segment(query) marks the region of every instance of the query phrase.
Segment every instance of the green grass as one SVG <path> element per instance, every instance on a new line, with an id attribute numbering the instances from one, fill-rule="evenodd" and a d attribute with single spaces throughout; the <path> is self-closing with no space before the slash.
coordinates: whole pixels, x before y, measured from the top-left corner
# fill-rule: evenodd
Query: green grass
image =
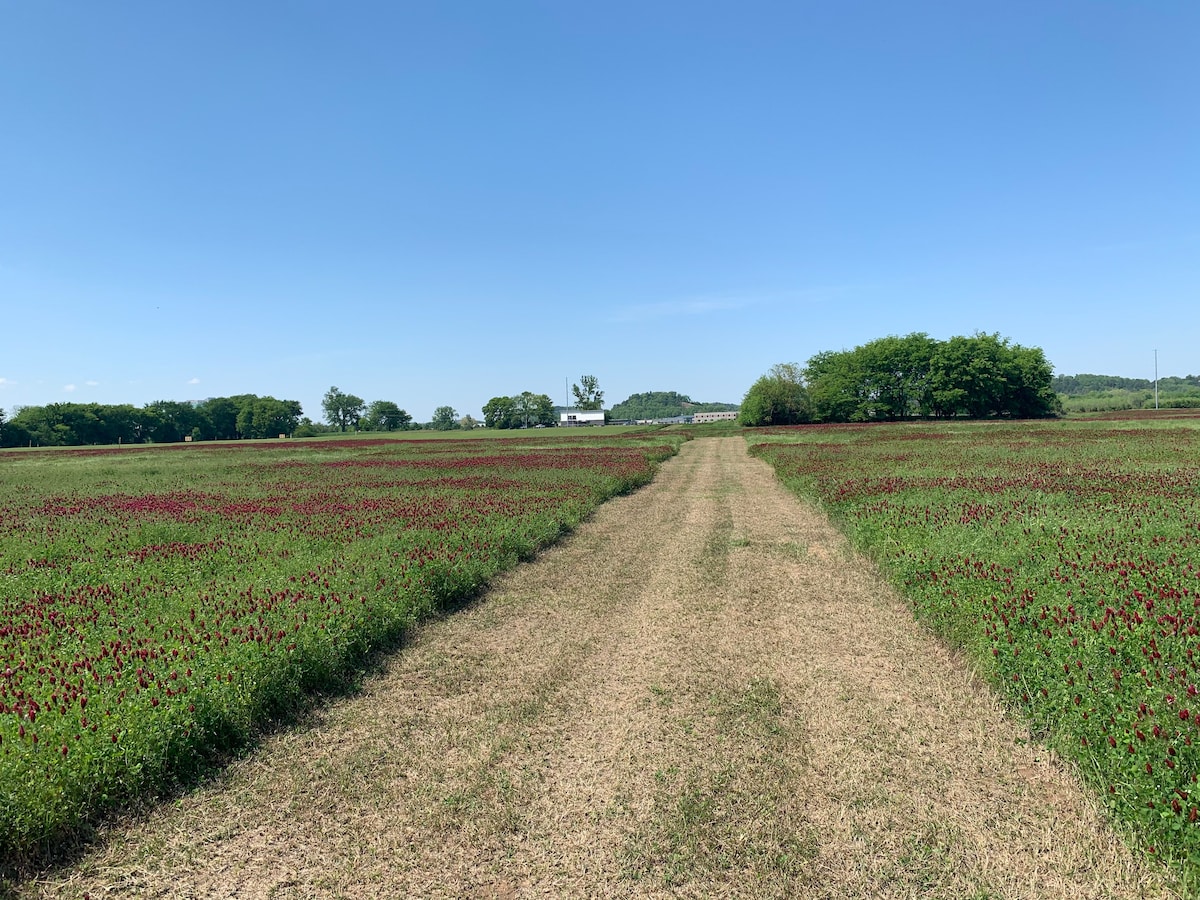
<path id="1" fill-rule="evenodd" d="M 488 440 L 316 440 L 0 454 L 0 866 L 15 867 L 103 812 L 135 798 L 173 789 L 253 740 L 262 725 L 312 702 L 317 692 L 342 686 L 371 651 L 392 645 L 414 621 L 474 596 L 493 577 L 569 531 L 603 500 L 643 484 L 684 439 L 640 432 L 565 434 L 556 430 Z"/>
<path id="2" fill-rule="evenodd" d="M 759 434 L 751 451 L 769 461 L 785 484 L 824 507 L 858 547 L 873 556 L 908 598 L 916 615 L 966 651 L 1043 740 L 1071 759 L 1143 848 L 1170 860 L 1188 884 L 1200 883 L 1200 496 L 1200 431 L 1163 421 L 1091 421 L 944 423 L 783 429 Z"/>

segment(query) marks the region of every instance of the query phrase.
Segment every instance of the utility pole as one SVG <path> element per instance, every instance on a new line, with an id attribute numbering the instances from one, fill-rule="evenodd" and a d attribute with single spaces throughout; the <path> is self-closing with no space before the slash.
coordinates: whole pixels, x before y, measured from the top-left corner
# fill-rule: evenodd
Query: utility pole
<path id="1" fill-rule="evenodd" d="M 1158 382 L 1158 378 L 1157 349 L 1154 350 L 1155 364 L 1155 409 L 1159 410 Z"/>

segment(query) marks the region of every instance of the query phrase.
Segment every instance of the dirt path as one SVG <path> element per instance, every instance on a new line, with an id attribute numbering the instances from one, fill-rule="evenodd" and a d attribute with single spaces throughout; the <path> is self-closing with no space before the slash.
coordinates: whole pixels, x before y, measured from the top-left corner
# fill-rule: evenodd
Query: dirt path
<path id="1" fill-rule="evenodd" d="M 474 607 L 426 627 L 360 695 L 332 705 L 307 726 L 277 736 L 210 786 L 133 826 L 112 830 L 104 846 L 72 868 L 25 886 L 25 896 L 215 897 L 945 897 L 1168 897 L 1153 872 L 1123 849 L 1074 780 L 1003 717 L 979 682 L 912 622 L 908 612 L 821 518 L 785 492 L 738 438 L 695 440 L 646 489 L 608 504 L 570 539 L 509 576 Z"/>

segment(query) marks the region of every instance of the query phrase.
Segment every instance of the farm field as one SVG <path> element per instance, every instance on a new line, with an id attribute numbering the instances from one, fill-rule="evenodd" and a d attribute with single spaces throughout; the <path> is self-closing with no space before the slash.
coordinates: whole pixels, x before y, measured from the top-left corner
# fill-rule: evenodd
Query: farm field
<path id="1" fill-rule="evenodd" d="M 1073 761 L 1116 816 L 1136 833 L 1143 847 L 1174 862 L 1195 889 L 1200 872 L 1200 620 L 1200 435 L 1197 419 L 1143 421 L 1077 421 L 814 427 L 766 432 L 750 438 L 754 454 L 769 462 L 788 487 L 821 505 L 857 547 L 875 558 L 921 619 L 960 647 L 1041 739 Z"/>
<path id="2" fill-rule="evenodd" d="M 372 649 L 391 644 L 423 616 L 476 594 L 488 580 L 571 530 L 602 501 L 650 481 L 657 463 L 674 454 L 684 438 L 634 433 L 536 436 L 485 440 L 366 440 L 175 445 L 166 447 L 0 453 L 0 859 L 11 865 L 102 811 L 186 781 L 247 742 L 269 718 L 305 706 L 313 692 L 341 684 Z"/>
<path id="3" fill-rule="evenodd" d="M 696 438 L 662 464 L 652 484 L 605 504 L 565 540 L 495 580 L 480 601 L 417 626 L 356 692 L 317 707 L 194 790 L 105 826 L 79 858 L 15 885 L 17 897 L 492 897 L 1015 898 L 1176 898 L 1159 865 L 1129 851 L 1074 774 L 999 708 L 994 693 L 935 638 L 817 509 L 791 495 L 740 438 Z"/>

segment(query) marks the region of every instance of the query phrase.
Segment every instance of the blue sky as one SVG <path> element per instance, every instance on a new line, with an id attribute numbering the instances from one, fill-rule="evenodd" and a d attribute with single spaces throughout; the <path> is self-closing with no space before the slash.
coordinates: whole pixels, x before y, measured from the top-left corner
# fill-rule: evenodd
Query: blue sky
<path id="1" fill-rule="evenodd" d="M 489 397 L 531 390 L 562 401 L 566 382 L 594 373 L 610 404 L 641 390 L 677 390 L 698 400 L 735 402 L 770 365 L 915 330 L 940 338 L 983 330 L 1043 348 L 1057 372 L 1153 377 L 1156 348 L 1161 375 L 1200 374 L 1200 3 L 1179 2 L 853 2 L 466 0 L 435 2 L 0 2 L 0 408 L 64 401 L 118 403 L 256 393 L 298 400 L 315 420 L 330 384 L 369 400 L 392 399 L 423 421 L 441 404 L 478 416 Z"/>

